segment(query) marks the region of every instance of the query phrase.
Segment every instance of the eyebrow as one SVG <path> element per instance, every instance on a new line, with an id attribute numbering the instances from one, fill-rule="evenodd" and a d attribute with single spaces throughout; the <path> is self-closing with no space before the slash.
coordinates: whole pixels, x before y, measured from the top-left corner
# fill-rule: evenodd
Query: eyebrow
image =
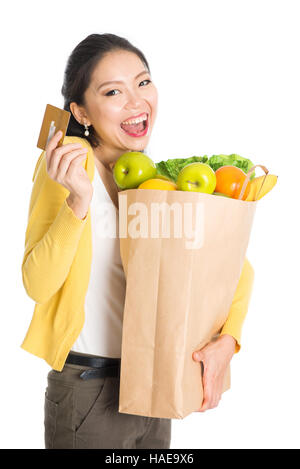
<path id="1" fill-rule="evenodd" d="M 124 82 L 122 81 L 106 81 L 108 82 L 104 82 L 98 86 L 97 91 L 102 87 L 106 85 L 116 83 L 121 84 Z M 135 78 L 135 80 L 140 76 L 144 74 L 149 74 L 149 72 L 145 70 L 144 70 L 138 74 Z"/>

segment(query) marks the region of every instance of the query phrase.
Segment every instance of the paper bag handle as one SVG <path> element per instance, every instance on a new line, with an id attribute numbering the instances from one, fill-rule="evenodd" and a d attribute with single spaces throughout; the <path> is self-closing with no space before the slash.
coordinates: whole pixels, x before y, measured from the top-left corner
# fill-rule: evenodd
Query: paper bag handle
<path id="1" fill-rule="evenodd" d="M 255 168 L 259 167 L 262 168 L 265 173 L 265 176 L 262 183 L 257 195 L 255 201 L 257 200 L 260 192 L 262 188 L 265 181 L 266 177 L 269 172 L 269 171 L 265 166 L 261 165 L 257 164 L 259 165 L 252 166 L 248 172 L 243 184 L 241 191 L 239 195 L 238 200 L 241 200 L 243 196 L 245 191 L 251 175 Z"/>

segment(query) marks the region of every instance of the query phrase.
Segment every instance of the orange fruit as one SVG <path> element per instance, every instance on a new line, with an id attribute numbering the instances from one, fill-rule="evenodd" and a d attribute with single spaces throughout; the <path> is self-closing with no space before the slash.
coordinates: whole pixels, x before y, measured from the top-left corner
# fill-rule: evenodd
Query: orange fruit
<path id="1" fill-rule="evenodd" d="M 162 179 L 157 178 L 153 178 L 145 181 L 138 186 L 139 189 L 148 189 L 167 190 L 177 190 L 177 186 L 174 182 Z"/>
<path id="2" fill-rule="evenodd" d="M 217 169 L 215 172 L 217 182 L 216 185 L 215 192 L 221 192 L 225 194 L 234 199 L 238 199 L 245 180 L 246 176 L 245 172 L 241 169 L 235 166 L 230 165 L 226 165 Z M 249 193 L 250 189 L 250 180 L 246 187 L 242 200 L 246 199 Z"/>

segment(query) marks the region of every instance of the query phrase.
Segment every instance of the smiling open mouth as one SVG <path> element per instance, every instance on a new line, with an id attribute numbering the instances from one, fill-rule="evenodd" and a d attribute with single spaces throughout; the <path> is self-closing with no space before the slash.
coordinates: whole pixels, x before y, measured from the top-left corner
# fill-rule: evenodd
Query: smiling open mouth
<path id="1" fill-rule="evenodd" d="M 131 136 L 137 137 L 144 136 L 147 132 L 149 124 L 148 125 L 149 119 L 148 113 L 147 115 L 147 119 L 137 123 L 131 122 L 133 123 L 121 123 L 120 125 L 123 131 L 127 134 Z"/>

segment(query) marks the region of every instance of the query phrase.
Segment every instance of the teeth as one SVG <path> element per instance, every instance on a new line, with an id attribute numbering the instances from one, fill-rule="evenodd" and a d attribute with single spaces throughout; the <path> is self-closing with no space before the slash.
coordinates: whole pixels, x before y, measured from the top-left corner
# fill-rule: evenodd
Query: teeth
<path id="1" fill-rule="evenodd" d="M 143 116 L 142 116 L 138 118 L 122 122 L 122 124 L 136 124 L 143 121 L 147 119 L 147 115 Z"/>

